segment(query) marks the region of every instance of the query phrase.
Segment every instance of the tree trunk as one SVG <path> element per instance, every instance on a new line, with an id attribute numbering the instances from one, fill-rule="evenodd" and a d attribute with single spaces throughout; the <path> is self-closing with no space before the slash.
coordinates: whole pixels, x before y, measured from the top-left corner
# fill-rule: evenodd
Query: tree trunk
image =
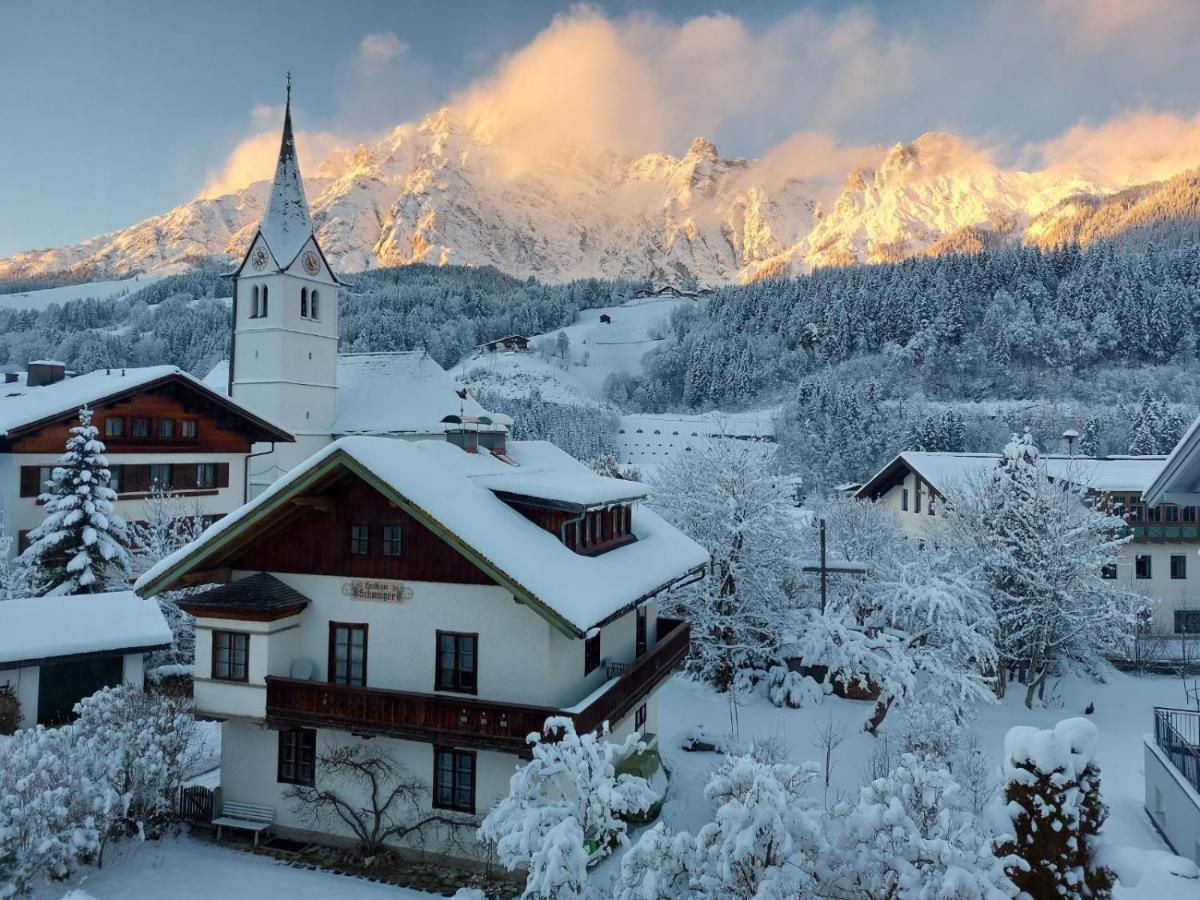
<path id="1" fill-rule="evenodd" d="M 892 698 L 885 701 L 877 701 L 875 708 L 871 717 L 865 725 L 865 730 L 873 736 L 877 735 L 877 730 L 881 726 L 889 711 L 892 704 Z"/>

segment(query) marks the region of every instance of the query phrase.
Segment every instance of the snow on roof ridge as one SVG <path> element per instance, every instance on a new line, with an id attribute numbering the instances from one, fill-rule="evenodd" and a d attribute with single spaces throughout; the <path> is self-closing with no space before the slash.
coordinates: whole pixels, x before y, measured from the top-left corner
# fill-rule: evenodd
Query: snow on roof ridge
<path id="1" fill-rule="evenodd" d="M 264 506 L 334 454 L 345 453 L 475 551 L 485 561 L 575 629 L 583 631 L 638 600 L 663 589 L 706 563 L 709 555 L 697 544 L 644 506 L 632 520 L 632 530 L 639 540 L 598 556 L 581 556 L 496 496 L 492 490 L 469 475 L 503 472 L 507 464 L 486 454 L 471 454 L 441 440 L 402 442 L 380 437 L 350 436 L 327 445 L 245 505 L 209 527 L 200 538 L 159 562 L 136 581 L 135 590 L 143 591 L 206 544 Z M 510 455 L 550 469 L 558 459 L 560 476 L 577 476 L 581 470 L 596 479 L 602 478 L 549 442 L 511 442 Z"/>

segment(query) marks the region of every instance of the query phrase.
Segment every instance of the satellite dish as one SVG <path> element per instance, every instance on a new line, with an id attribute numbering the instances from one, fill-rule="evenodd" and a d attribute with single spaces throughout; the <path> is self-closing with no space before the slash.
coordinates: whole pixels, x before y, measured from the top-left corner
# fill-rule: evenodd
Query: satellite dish
<path id="1" fill-rule="evenodd" d="M 313 662 L 309 659 L 305 658 L 296 658 L 291 665 L 290 674 L 291 678 L 299 680 L 310 680 L 314 679 L 315 669 Z"/>

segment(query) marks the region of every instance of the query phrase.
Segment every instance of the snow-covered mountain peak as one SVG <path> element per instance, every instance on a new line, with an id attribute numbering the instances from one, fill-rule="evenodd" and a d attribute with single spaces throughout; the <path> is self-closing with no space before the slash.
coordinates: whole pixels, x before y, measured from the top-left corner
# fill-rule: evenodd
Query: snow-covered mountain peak
<path id="1" fill-rule="evenodd" d="M 1057 172 L 1029 173 L 1002 168 L 970 142 L 947 132 L 931 132 L 879 152 L 878 164 L 851 169 L 836 196 L 826 193 L 837 180 L 808 184 L 776 159 L 761 161 L 723 158 L 712 141 L 698 136 L 680 157 L 659 151 L 632 157 L 605 147 L 519 141 L 496 119 L 467 120 L 448 106 L 394 129 L 373 143 L 337 150 L 318 165 L 309 162 L 304 185 L 319 241 L 329 261 L 342 272 L 415 262 L 493 265 L 516 276 L 560 280 L 587 276 L 648 278 L 656 282 L 715 284 L 806 271 L 814 267 L 900 259 L 915 254 L 977 249 L 1005 241 L 1045 241 L 1058 234 L 1090 235 L 1086 220 L 1113 193 L 1080 177 Z M 72 270 L 107 278 L 183 264 L 199 256 L 241 257 L 264 214 L 271 183 L 265 179 L 226 196 L 198 198 L 136 225 L 71 246 L 23 253 L 0 262 L 0 279 Z M 1138 222 L 1161 208 L 1141 203 Z"/>

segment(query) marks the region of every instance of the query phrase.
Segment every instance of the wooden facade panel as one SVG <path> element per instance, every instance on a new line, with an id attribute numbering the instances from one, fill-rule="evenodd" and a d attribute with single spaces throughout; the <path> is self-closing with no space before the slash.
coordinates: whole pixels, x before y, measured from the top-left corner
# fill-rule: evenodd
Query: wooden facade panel
<path id="1" fill-rule="evenodd" d="M 587 512 L 582 519 L 578 513 L 542 507 L 520 502 L 511 502 L 510 505 L 528 519 L 562 540 L 565 527 L 565 544 L 573 550 L 586 555 L 593 555 L 626 544 L 632 539 L 631 524 L 633 511 L 631 505 L 627 504 Z"/>
<path id="2" fill-rule="evenodd" d="M 155 452 L 204 453 L 249 453 L 251 441 L 234 416 L 184 389 L 168 384 L 136 394 L 111 404 L 102 404 L 93 409 L 93 421 L 109 453 Z M 58 422 L 14 439 L 11 444 L 11 453 L 61 453 L 72 428 L 77 424 L 77 413 L 70 413 Z M 122 419 L 122 435 L 107 434 L 106 419 L 110 417 Z M 148 419 L 149 436 L 134 437 L 134 419 Z M 160 419 L 172 421 L 172 437 L 160 437 Z M 196 421 L 196 436 L 186 438 L 183 434 L 185 421 Z"/>
<path id="3" fill-rule="evenodd" d="M 233 569 L 380 579 L 490 585 L 495 582 L 446 542 L 356 476 L 347 476 L 321 493 L 330 503 L 306 503 L 280 525 L 268 529 L 230 562 Z M 396 525 L 402 528 L 400 557 L 384 556 L 384 527 Z M 351 554 L 351 526 L 367 525 L 368 541 L 367 554 Z"/>

